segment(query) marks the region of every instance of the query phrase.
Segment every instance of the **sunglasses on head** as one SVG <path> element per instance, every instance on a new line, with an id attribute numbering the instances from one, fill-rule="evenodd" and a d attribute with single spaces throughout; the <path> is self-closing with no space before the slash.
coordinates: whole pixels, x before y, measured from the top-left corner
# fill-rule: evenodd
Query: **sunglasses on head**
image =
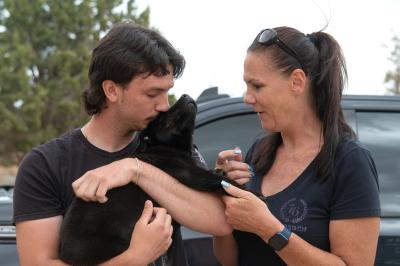
<path id="1" fill-rule="evenodd" d="M 264 29 L 259 33 L 258 38 L 258 43 L 268 46 L 272 44 L 276 44 L 277 45 L 288 54 L 290 55 L 297 60 L 301 67 L 301 68 L 305 73 L 307 76 L 307 73 L 302 62 L 296 52 L 287 45 L 279 38 L 277 33 L 276 30 L 272 29 Z"/>

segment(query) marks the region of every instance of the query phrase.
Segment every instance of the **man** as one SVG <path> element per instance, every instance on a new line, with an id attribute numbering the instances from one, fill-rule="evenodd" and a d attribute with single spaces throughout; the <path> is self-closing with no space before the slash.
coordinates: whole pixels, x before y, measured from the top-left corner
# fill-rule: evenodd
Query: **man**
<path id="1" fill-rule="evenodd" d="M 225 220 L 223 204 L 217 195 L 196 191 L 184 186 L 162 171 L 142 161 L 135 161 L 129 157 L 138 145 L 135 132 L 143 130 L 159 113 L 168 110 L 168 91 L 183 71 L 185 63 L 184 58 L 172 47 L 170 43 L 156 32 L 128 23 L 123 23 L 116 26 L 104 37 L 93 51 L 89 73 L 90 86 L 83 94 L 85 108 L 91 119 L 87 124 L 45 144 L 34 148 L 24 159 L 20 166 L 16 181 L 14 195 L 14 217 L 17 233 L 17 246 L 21 265 L 64 265 L 58 258 L 59 230 L 64 214 L 75 194 L 85 200 L 105 202 L 107 190 L 133 182 L 138 185 L 164 208 L 154 208 L 151 202 L 146 202 L 142 216 L 136 224 L 128 250 L 108 261 L 103 265 L 148 265 L 168 249 L 168 265 L 186 265 L 180 232 L 171 228 L 171 216 L 179 223 L 196 230 L 216 235 L 224 235 L 232 230 Z"/>

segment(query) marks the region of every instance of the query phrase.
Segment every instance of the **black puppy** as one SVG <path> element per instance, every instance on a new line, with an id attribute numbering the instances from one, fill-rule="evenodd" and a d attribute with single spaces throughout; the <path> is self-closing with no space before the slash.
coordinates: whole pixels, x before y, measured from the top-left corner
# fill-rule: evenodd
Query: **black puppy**
<path id="1" fill-rule="evenodd" d="M 128 185 L 110 190 L 107 194 L 108 201 L 103 204 L 92 202 L 86 202 L 80 199 L 74 199 L 64 218 L 61 226 L 59 255 L 62 260 L 73 265 L 94 265 L 105 261 L 121 253 L 129 247 L 132 232 L 135 224 L 142 212 L 145 200 L 151 198 L 135 184 Z M 230 181 L 222 175 L 203 169 L 193 158 L 193 134 L 197 109 L 195 101 L 187 95 L 183 95 L 167 112 L 160 114 L 139 136 L 140 144 L 134 156 L 163 170 L 187 186 L 204 191 L 223 191 L 220 182 L 224 180 L 238 186 L 235 182 Z"/>

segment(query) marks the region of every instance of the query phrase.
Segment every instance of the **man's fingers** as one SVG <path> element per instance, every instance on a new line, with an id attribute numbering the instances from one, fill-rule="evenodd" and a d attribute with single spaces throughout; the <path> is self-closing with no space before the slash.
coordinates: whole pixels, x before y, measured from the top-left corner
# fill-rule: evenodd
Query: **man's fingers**
<path id="1" fill-rule="evenodd" d="M 172 239 L 171 237 L 168 241 L 167 246 L 168 249 L 171 245 L 173 240 Z"/>
<path id="2" fill-rule="evenodd" d="M 146 200 L 145 205 L 144 203 L 144 208 L 141 217 L 138 219 L 143 223 L 148 224 L 151 219 L 153 215 L 153 204 L 150 200 Z"/>
<path id="3" fill-rule="evenodd" d="M 164 223 L 167 213 L 167 212 L 165 208 L 160 208 L 156 207 L 156 209 L 155 207 L 153 211 L 154 217 L 154 218 L 153 222 L 157 222 L 163 224 L 164 224 L 163 221 Z"/>
<path id="4" fill-rule="evenodd" d="M 89 186 L 91 182 L 90 180 L 85 180 L 85 182 L 82 182 L 79 186 L 75 192 L 76 196 L 81 198 L 86 201 L 91 201 L 90 197 L 88 197 L 87 191 Z"/>
<path id="5" fill-rule="evenodd" d="M 169 214 L 166 215 L 165 224 L 164 224 L 167 231 L 168 229 L 168 237 L 171 238 L 173 233 L 172 218 Z"/>
<path id="6" fill-rule="evenodd" d="M 173 234 L 173 227 L 174 226 L 170 225 L 170 230 L 169 237 L 171 238 Z"/>
<path id="7" fill-rule="evenodd" d="M 83 181 L 83 177 L 80 178 L 76 180 L 72 183 L 72 187 L 75 192 L 79 189 L 80 186 Z"/>
<path id="8" fill-rule="evenodd" d="M 106 196 L 106 194 L 108 190 L 108 188 L 106 184 L 102 183 L 98 186 L 96 193 L 96 197 L 97 199 L 100 203 L 104 203 L 109 199 Z"/>
<path id="9" fill-rule="evenodd" d="M 171 226 L 172 218 L 169 214 L 166 214 L 165 220 L 164 223 L 167 228 L 169 227 L 167 226 Z"/>

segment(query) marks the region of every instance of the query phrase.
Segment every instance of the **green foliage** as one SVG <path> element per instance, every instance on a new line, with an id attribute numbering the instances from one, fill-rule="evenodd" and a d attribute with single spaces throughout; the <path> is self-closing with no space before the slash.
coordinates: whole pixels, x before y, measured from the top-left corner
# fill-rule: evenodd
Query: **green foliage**
<path id="1" fill-rule="evenodd" d="M 169 94 L 168 97 L 169 105 L 172 106 L 177 100 L 175 95 L 173 94 Z"/>
<path id="2" fill-rule="evenodd" d="M 0 164 L 17 163 L 22 156 L 34 146 L 44 142 L 73 128 L 78 127 L 88 119 L 81 107 L 80 96 L 81 92 L 88 82 L 87 75 L 91 50 L 114 23 L 128 19 L 145 26 L 149 26 L 149 7 L 138 15 L 134 0 L 129 1 L 123 6 L 121 0 L 0 0 L 0 154 Z"/>
<path id="3" fill-rule="evenodd" d="M 389 58 L 389 59 L 394 65 L 394 69 L 387 72 L 385 78 L 385 83 L 388 83 L 390 87 L 389 86 L 388 91 L 394 94 L 400 95 L 400 39 L 398 36 L 394 36 L 393 39 L 394 47 Z"/>

